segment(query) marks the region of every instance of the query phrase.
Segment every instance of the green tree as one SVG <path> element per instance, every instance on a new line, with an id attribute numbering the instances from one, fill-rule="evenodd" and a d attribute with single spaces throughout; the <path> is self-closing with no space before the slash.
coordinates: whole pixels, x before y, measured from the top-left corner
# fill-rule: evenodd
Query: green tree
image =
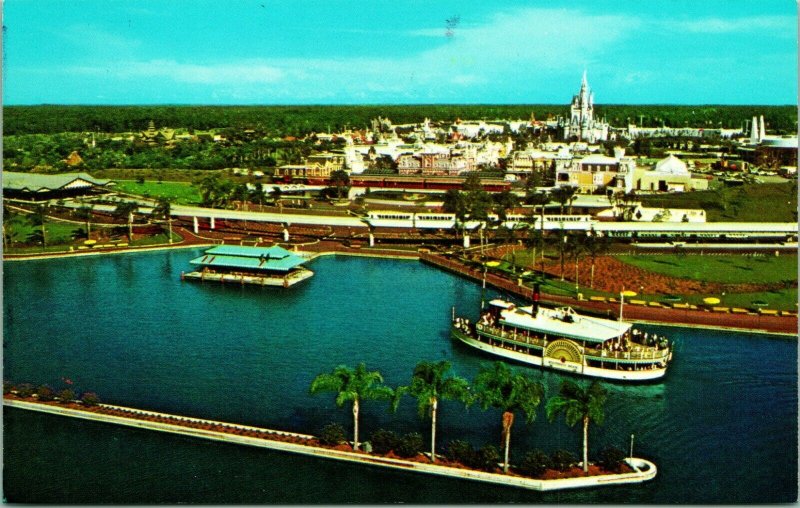
<path id="1" fill-rule="evenodd" d="M 138 204 L 134 202 L 124 201 L 118 203 L 115 209 L 112 213 L 113 216 L 127 221 L 128 229 L 128 237 L 129 243 L 133 238 L 132 228 L 133 220 L 133 215 L 138 209 Z"/>
<path id="2" fill-rule="evenodd" d="M 165 219 L 168 224 L 168 228 L 169 244 L 173 243 L 172 222 L 172 216 L 171 212 L 172 204 L 172 200 L 167 197 L 159 197 L 156 202 L 156 206 L 152 209 L 151 214 L 154 217 Z"/>
<path id="3" fill-rule="evenodd" d="M 43 250 L 47 245 L 47 230 L 46 226 L 47 218 L 50 208 L 47 202 L 36 206 L 33 212 L 30 216 L 31 223 L 41 229 L 30 236 L 35 240 L 41 242 Z"/>
<path id="4" fill-rule="evenodd" d="M 91 231 L 91 220 L 93 215 L 92 212 L 93 209 L 91 205 L 82 205 L 73 212 L 76 218 L 84 220 L 86 224 L 86 237 L 89 238 Z"/>
<path id="5" fill-rule="evenodd" d="M 610 245 L 609 237 L 598 232 L 591 228 L 584 242 L 584 246 L 591 261 L 590 278 L 590 288 L 595 287 L 593 286 L 596 258 L 608 252 Z"/>
<path id="6" fill-rule="evenodd" d="M 505 190 L 505 191 L 492 195 L 491 198 L 494 205 L 494 210 L 501 222 L 506 220 L 507 216 L 507 211 L 519 205 L 519 198 L 509 190 Z"/>
<path id="7" fill-rule="evenodd" d="M 314 394 L 324 391 L 331 391 L 336 393 L 336 405 L 341 408 L 346 402 L 352 402 L 352 409 L 354 425 L 354 435 L 353 450 L 359 450 L 359 418 L 360 404 L 362 400 L 387 400 L 393 398 L 395 392 L 390 387 L 383 385 L 383 378 L 379 371 L 367 371 L 365 363 L 361 362 L 355 369 L 342 365 L 338 366 L 330 373 L 324 373 L 317 376 L 311 383 L 310 392 Z"/>
<path id="8" fill-rule="evenodd" d="M 349 189 L 350 184 L 350 180 L 349 176 L 347 172 L 343 170 L 336 170 L 331 172 L 330 177 L 330 184 L 336 191 L 337 198 L 342 199 L 343 195 L 347 193 Z"/>
<path id="9" fill-rule="evenodd" d="M 598 381 L 594 381 L 586 388 L 570 380 L 564 380 L 561 385 L 559 394 L 549 399 L 546 405 L 546 412 L 549 420 L 554 421 L 560 414 L 564 414 L 567 425 L 571 427 L 581 420 L 583 424 L 583 471 L 588 474 L 588 431 L 590 422 L 602 425 L 604 418 L 604 411 L 603 407 L 606 401 L 607 393 Z"/>
<path id="10" fill-rule="evenodd" d="M 509 465 L 509 459 L 510 437 L 516 411 L 522 411 L 528 424 L 535 420 L 537 408 L 544 396 L 544 388 L 542 384 L 525 375 L 514 372 L 504 362 L 495 362 L 481 369 L 474 380 L 473 387 L 475 395 L 483 410 L 493 407 L 502 411 L 502 420 L 504 451 L 503 471 L 507 473 Z"/>
<path id="11" fill-rule="evenodd" d="M 10 211 L 7 207 L 4 207 L 3 218 L 3 234 L 4 248 L 10 248 L 15 242 L 19 242 L 25 240 L 25 233 L 30 223 L 29 219 L 25 215 Z"/>
<path id="12" fill-rule="evenodd" d="M 585 245 L 586 237 L 581 231 L 567 236 L 566 250 L 573 259 L 575 264 L 575 270 L 576 278 L 575 282 L 576 286 L 576 293 L 578 286 L 578 272 L 580 256 L 583 255 L 586 249 Z"/>
<path id="13" fill-rule="evenodd" d="M 468 211 L 467 201 L 464 193 L 456 189 L 450 189 L 445 192 L 442 209 L 446 212 L 455 214 L 455 221 L 454 225 L 456 230 L 456 236 L 459 229 L 463 234 L 465 226 L 465 222 Z"/>
<path id="14" fill-rule="evenodd" d="M 250 195 L 249 189 L 245 183 L 239 183 L 234 185 L 233 189 L 231 191 L 231 199 L 238 202 L 239 209 L 244 210 L 247 202 Z"/>
<path id="15" fill-rule="evenodd" d="M 435 363 L 424 361 L 419 362 L 414 369 L 410 386 L 398 388 L 397 393 L 401 394 L 407 392 L 418 400 L 418 412 L 421 418 L 427 413 L 431 419 L 431 461 L 435 462 L 436 458 L 435 447 L 438 404 L 441 399 L 457 400 L 467 404 L 470 402 L 469 395 L 469 383 L 465 379 L 455 376 L 448 375 L 451 368 L 451 362 L 443 360 Z"/>
<path id="16" fill-rule="evenodd" d="M 564 186 L 561 186 L 554 189 L 549 193 L 552 199 L 558 202 L 560 206 L 560 215 L 563 215 L 565 205 L 569 204 L 569 214 L 572 215 L 572 205 L 577 193 L 577 187 L 568 185 Z"/>

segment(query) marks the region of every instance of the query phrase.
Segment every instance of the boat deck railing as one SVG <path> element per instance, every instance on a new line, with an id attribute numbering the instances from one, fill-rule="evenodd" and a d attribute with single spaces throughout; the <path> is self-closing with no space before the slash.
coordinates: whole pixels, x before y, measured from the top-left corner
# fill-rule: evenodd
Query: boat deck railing
<path id="1" fill-rule="evenodd" d="M 640 360 L 666 360 L 670 353 L 669 348 L 658 348 L 632 343 L 631 349 L 627 351 L 616 351 L 607 349 L 584 347 L 582 353 L 588 357 L 599 359 Z M 520 345 L 525 345 L 543 348 L 551 341 L 536 337 L 531 337 L 518 333 L 510 332 L 497 327 L 481 323 L 476 323 L 476 329 L 480 332 L 501 340 L 514 342 Z"/>

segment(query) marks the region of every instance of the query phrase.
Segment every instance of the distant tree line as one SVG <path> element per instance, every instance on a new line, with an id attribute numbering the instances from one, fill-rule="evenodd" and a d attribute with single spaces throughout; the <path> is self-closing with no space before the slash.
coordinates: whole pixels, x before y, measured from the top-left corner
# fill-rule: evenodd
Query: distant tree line
<path id="1" fill-rule="evenodd" d="M 146 130 L 151 119 L 157 127 L 184 128 L 192 130 L 203 130 L 225 128 L 257 130 L 268 135 L 301 136 L 311 132 L 339 131 L 347 127 L 358 129 L 368 127 L 373 119 L 379 116 L 387 117 L 395 124 L 419 122 L 426 117 L 434 121 L 451 122 L 456 119 L 528 119 L 533 113 L 538 120 L 568 115 L 568 105 L 521 105 L 359 105 L 313 106 L 69 106 L 60 105 L 8 106 L 3 107 L 4 135 L 49 134 L 67 132 L 96 132 L 113 133 Z M 612 126 L 623 127 L 629 122 L 646 127 L 677 127 L 738 128 L 754 116 L 764 115 L 768 129 L 788 133 L 796 133 L 797 111 L 795 106 L 663 105 L 596 105 L 595 117 L 606 117 Z"/>

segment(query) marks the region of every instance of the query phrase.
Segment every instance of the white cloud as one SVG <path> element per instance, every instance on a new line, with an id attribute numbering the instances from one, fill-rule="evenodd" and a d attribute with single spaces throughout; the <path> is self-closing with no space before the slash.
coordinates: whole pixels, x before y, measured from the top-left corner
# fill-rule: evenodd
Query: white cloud
<path id="1" fill-rule="evenodd" d="M 222 62 L 198 62 L 169 59 L 137 59 L 126 54 L 114 59 L 103 59 L 107 64 L 95 63 L 68 68 L 73 74 L 132 81 L 154 88 L 187 86 L 193 91 L 202 90 L 216 100 L 303 102 L 335 102 L 340 101 L 393 102 L 434 100 L 479 100 L 487 93 L 493 94 L 483 100 L 495 100 L 493 96 L 523 101 L 533 90 L 559 97 L 560 90 L 555 90 L 565 76 L 573 76 L 576 84 L 583 69 L 588 68 L 591 76 L 603 76 L 607 89 L 615 88 L 623 94 L 633 86 L 658 87 L 661 71 L 652 67 L 656 62 L 635 61 L 622 65 L 609 55 L 652 30 L 669 30 L 674 33 L 695 32 L 723 33 L 744 30 L 786 30 L 786 17 L 764 16 L 742 20 L 715 18 L 684 21 L 654 20 L 627 15 L 593 14 L 575 9 L 526 8 L 508 11 L 486 18 L 483 24 L 457 25 L 452 37 L 446 37 L 444 28 L 426 28 L 402 32 L 407 37 L 419 37 L 428 49 L 399 57 L 273 58 L 234 59 Z M 136 47 L 136 42 L 100 34 L 117 48 Z M 344 28 L 333 31 L 362 31 L 368 36 L 373 30 Z M 696 82 L 698 77 L 687 74 L 685 83 Z"/>
<path id="2" fill-rule="evenodd" d="M 716 34 L 742 32 L 765 31 L 774 31 L 773 34 L 796 33 L 796 19 L 788 16 L 755 16 L 744 18 L 708 18 L 695 20 L 667 22 L 673 26 L 693 33 L 703 33 Z"/>

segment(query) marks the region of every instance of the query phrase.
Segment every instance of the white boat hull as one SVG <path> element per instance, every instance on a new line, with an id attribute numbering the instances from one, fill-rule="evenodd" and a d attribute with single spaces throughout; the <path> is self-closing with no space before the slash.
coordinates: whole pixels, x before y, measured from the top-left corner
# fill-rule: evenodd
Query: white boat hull
<path id="1" fill-rule="evenodd" d="M 503 347 L 491 345 L 476 339 L 457 330 L 452 330 L 452 336 L 472 347 L 491 354 L 523 363 L 556 371 L 591 377 L 623 381 L 647 381 L 662 378 L 666 373 L 667 368 L 660 368 L 634 371 L 610 369 L 603 369 L 569 361 L 563 361 L 553 358 L 544 358 L 531 355 L 518 351 L 510 350 Z"/>
<path id="2" fill-rule="evenodd" d="M 302 270 L 293 273 L 286 277 L 278 277 L 239 275 L 222 273 L 214 273 L 192 272 L 181 274 L 184 279 L 219 282 L 229 284 L 243 284 L 264 286 L 285 287 L 289 287 L 294 285 L 313 276 L 313 272 L 309 270 Z"/>

